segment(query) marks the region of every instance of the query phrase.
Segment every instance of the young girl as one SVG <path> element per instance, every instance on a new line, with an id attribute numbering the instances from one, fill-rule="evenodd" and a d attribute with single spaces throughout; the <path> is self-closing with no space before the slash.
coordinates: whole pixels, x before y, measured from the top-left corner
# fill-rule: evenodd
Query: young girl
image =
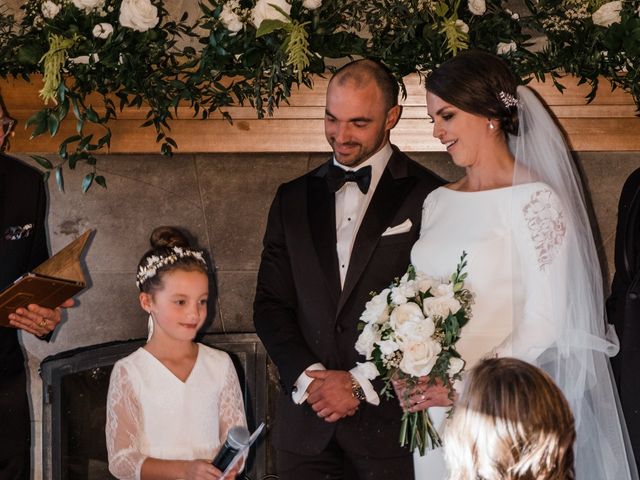
<path id="1" fill-rule="evenodd" d="M 143 256 L 138 266 L 136 282 L 141 292 L 139 296 L 141 307 L 149 313 L 150 336 L 146 345 L 116 363 L 113 369 L 108 392 L 106 434 L 110 472 L 119 479 L 215 480 L 223 475 L 211 462 L 233 426 L 246 425 L 242 396 L 234 365 L 226 353 L 193 341 L 207 314 L 208 282 L 207 265 L 202 251 L 190 248 L 188 241 L 180 231 L 171 227 L 159 227 L 151 234 L 152 249 Z M 235 479 L 237 470 L 224 478 Z"/>
<path id="2" fill-rule="evenodd" d="M 514 358 L 503 357 L 483 360 L 472 369 L 467 379 L 462 397 L 457 403 L 455 413 L 445 431 L 444 450 L 451 480 L 473 480 L 481 478 L 487 480 L 571 480 L 575 479 L 573 446 L 576 436 L 574 419 L 565 397 L 549 376 L 539 368 Z"/>

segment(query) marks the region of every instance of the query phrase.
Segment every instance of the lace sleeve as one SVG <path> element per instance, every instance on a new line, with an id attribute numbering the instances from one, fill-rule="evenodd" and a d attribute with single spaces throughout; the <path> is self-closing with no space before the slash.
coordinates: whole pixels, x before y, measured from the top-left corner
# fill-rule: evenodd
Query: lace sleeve
<path id="1" fill-rule="evenodd" d="M 141 468 L 145 458 L 139 450 L 139 440 L 142 433 L 142 409 L 134 390 L 128 373 L 122 364 L 116 363 L 111 375 L 107 400 L 106 426 L 105 430 L 110 472 L 117 478 L 121 480 L 139 480 Z"/>
<path id="2" fill-rule="evenodd" d="M 219 408 L 219 424 L 220 428 L 219 437 L 222 443 L 226 437 L 229 430 L 235 426 L 245 426 L 247 425 L 242 394 L 235 368 L 229 356 L 226 357 L 227 362 L 224 383 L 222 387 Z"/>
<path id="3" fill-rule="evenodd" d="M 512 235 L 513 261 L 514 303 L 512 334 L 494 352 L 499 356 L 514 356 L 529 362 L 534 362 L 547 348 L 551 346 L 562 331 L 562 325 L 556 324 L 564 318 L 558 313 L 565 308 L 557 300 L 568 298 L 564 294 L 567 263 L 567 252 L 569 237 L 569 228 L 559 199 L 549 187 L 541 185 L 516 204 L 517 206 L 513 214 L 513 230 Z"/>

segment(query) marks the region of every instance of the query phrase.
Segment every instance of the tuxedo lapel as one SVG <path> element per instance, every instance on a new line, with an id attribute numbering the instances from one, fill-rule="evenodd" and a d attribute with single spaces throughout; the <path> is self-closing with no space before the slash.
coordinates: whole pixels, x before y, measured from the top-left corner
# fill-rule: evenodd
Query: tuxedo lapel
<path id="1" fill-rule="evenodd" d="M 415 178 L 407 176 L 407 169 L 406 158 L 396 152 L 394 152 L 381 178 L 368 207 L 355 239 L 344 286 L 338 306 L 338 315 L 363 273 L 383 233 L 389 225 L 398 210 L 404 201 L 407 194 L 416 182 Z"/>
<path id="2" fill-rule="evenodd" d="M 340 293 L 340 282 L 336 244 L 335 207 L 335 196 L 328 188 L 325 176 L 328 170 L 328 164 L 324 164 L 315 175 L 309 177 L 308 200 L 308 218 L 313 244 L 326 280 L 333 301 L 337 303 Z"/>

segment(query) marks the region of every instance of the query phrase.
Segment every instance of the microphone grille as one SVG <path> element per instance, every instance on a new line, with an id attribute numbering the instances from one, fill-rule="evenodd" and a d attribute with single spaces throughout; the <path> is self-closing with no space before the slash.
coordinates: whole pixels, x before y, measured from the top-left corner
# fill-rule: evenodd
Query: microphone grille
<path id="1" fill-rule="evenodd" d="M 235 448 L 239 448 L 243 447 L 249 443 L 250 438 L 250 434 L 248 430 L 245 426 L 235 426 L 230 429 L 228 433 L 227 440 L 231 446 Z"/>

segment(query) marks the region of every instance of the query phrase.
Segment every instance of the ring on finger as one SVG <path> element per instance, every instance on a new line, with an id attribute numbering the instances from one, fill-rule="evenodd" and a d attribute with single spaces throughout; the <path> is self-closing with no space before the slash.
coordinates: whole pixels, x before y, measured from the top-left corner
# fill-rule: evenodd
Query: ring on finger
<path id="1" fill-rule="evenodd" d="M 40 324 L 39 322 L 40 327 L 45 327 L 47 323 L 47 319 L 43 318 L 40 322 Z"/>

